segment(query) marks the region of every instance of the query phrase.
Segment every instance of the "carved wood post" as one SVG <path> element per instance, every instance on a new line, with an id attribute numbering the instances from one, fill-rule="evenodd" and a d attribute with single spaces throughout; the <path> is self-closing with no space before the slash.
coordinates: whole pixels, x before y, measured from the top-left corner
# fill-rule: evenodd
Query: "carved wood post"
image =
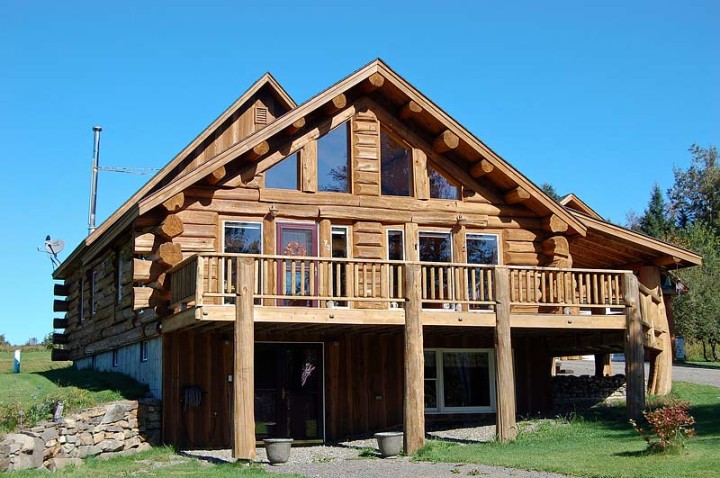
<path id="1" fill-rule="evenodd" d="M 250 258 L 237 258 L 236 267 L 235 299 L 236 317 L 234 328 L 234 342 L 233 419 L 233 457 L 242 460 L 252 460 L 256 459 L 255 446 L 254 390 L 254 305 L 253 301 L 254 259 Z"/>
<path id="2" fill-rule="evenodd" d="M 496 267 L 495 272 L 496 302 L 496 325 L 494 337 L 495 341 L 497 380 L 496 405 L 497 409 L 496 418 L 497 422 L 496 427 L 497 439 L 502 442 L 506 442 L 514 440 L 517 434 L 515 389 L 513 367 L 511 343 L 509 271 L 506 267 Z"/>
<path id="3" fill-rule="evenodd" d="M 423 334 L 421 318 L 421 264 L 405 264 L 405 345 L 404 364 L 405 368 L 404 379 L 404 450 L 407 455 L 414 453 L 425 444 L 424 389 L 424 367 Z"/>
<path id="4" fill-rule="evenodd" d="M 639 306 L 639 296 L 638 281 L 634 274 L 628 273 L 623 276 L 623 292 L 626 308 L 626 332 L 625 355 L 625 364 L 627 407 L 628 418 L 640 419 L 645 401 L 644 374 L 644 352 L 641 320 Z"/>

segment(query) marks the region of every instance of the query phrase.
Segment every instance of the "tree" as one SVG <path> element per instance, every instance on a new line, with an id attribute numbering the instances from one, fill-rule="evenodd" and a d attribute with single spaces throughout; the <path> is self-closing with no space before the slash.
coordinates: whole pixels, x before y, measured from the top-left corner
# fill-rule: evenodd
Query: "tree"
<path id="1" fill-rule="evenodd" d="M 543 182 L 540 187 L 543 191 L 544 192 L 555 201 L 558 202 L 562 199 L 560 195 L 558 194 L 553 185 L 549 184 L 551 183 Z"/>
<path id="2" fill-rule="evenodd" d="M 675 183 L 668 193 L 670 200 L 670 210 L 678 226 L 683 227 L 700 221 L 717 231 L 720 231 L 720 167 L 718 163 L 718 152 L 715 146 L 704 148 L 693 144 L 689 150 L 692 156 L 691 164 L 687 170 L 674 168 Z"/>
<path id="3" fill-rule="evenodd" d="M 674 223 L 669 217 L 668 206 L 664 198 L 659 185 L 655 182 L 651 195 L 650 201 L 647 208 L 642 216 L 638 218 L 636 223 L 630 227 L 658 239 L 667 239 L 674 229 Z"/>
<path id="4" fill-rule="evenodd" d="M 49 332 L 43 339 L 41 343 L 41 345 L 47 349 L 51 349 L 53 345 L 53 332 Z"/>
<path id="5" fill-rule="evenodd" d="M 6 340 L 5 334 L 0 334 L 0 347 L 4 347 L 12 345 Z"/>
<path id="6" fill-rule="evenodd" d="M 720 342 L 720 291 L 717 286 L 720 281 L 720 235 L 712 228 L 701 222 L 697 222 L 680 231 L 676 239 L 684 245 L 703 256 L 703 263 L 701 267 L 693 267 L 676 272 L 683 283 L 687 285 L 688 289 L 687 293 L 677 296 L 673 302 L 673 309 L 676 320 L 678 333 L 690 339 L 702 343 L 705 360 L 718 360 L 718 353 L 717 346 Z"/>
<path id="7" fill-rule="evenodd" d="M 35 337 L 33 337 L 29 339 L 28 340 L 25 344 L 25 346 L 37 346 L 39 342 L 37 338 Z"/>

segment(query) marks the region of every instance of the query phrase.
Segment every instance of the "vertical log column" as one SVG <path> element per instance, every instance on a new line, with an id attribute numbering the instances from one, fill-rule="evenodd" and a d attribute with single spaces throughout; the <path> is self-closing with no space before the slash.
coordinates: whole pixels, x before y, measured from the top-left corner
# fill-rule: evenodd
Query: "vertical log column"
<path id="1" fill-rule="evenodd" d="M 236 318 L 234 326 L 234 370 L 233 415 L 233 457 L 240 460 L 254 460 L 256 456 L 255 449 L 254 387 L 254 322 L 253 317 L 254 307 L 253 300 L 254 260 L 250 258 L 238 258 L 236 265 L 235 303 L 236 311 Z"/>
<path id="2" fill-rule="evenodd" d="M 661 276 L 659 268 L 655 266 L 642 266 L 639 272 L 639 282 L 653 291 L 660 300 L 660 304 L 650 303 L 651 323 L 657 328 L 664 331 L 657 338 L 660 344 L 660 351 L 652 355 L 650 359 L 650 368 L 647 392 L 657 395 L 666 395 L 671 391 L 672 383 L 672 352 L 671 331 L 661 285 Z"/>
<path id="3" fill-rule="evenodd" d="M 638 281 L 634 274 L 628 273 L 623 276 L 623 292 L 626 308 L 625 374 L 626 378 L 627 412 L 628 418 L 640 419 L 645 401 L 644 376 L 644 352 L 641 320 L 639 306 L 639 298 Z"/>
<path id="4" fill-rule="evenodd" d="M 497 421 L 496 432 L 498 441 L 505 443 L 514 440 L 517 434 L 516 417 L 516 404 L 511 342 L 509 270 L 505 267 L 496 267 L 495 272 L 496 302 L 496 326 L 494 335 L 497 370 L 497 395 L 496 404 L 497 410 L 496 417 Z"/>
<path id="5" fill-rule="evenodd" d="M 407 455 L 412 454 L 424 445 L 425 441 L 424 392 L 424 367 L 423 334 L 421 318 L 421 266 L 417 264 L 406 264 L 405 269 L 405 329 L 404 378 L 404 450 Z"/>

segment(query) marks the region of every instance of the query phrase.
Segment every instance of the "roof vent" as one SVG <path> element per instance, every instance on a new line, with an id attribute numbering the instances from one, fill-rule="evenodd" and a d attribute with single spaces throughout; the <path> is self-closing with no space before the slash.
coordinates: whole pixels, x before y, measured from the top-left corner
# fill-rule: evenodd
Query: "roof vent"
<path id="1" fill-rule="evenodd" d="M 259 107 L 259 106 L 255 108 L 255 118 L 254 122 L 258 125 L 268 125 L 268 109 L 265 107 Z"/>

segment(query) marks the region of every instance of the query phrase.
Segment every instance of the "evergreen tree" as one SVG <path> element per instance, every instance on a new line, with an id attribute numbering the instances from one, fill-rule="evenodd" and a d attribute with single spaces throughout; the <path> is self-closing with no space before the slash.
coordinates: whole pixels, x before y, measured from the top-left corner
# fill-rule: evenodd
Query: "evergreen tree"
<path id="1" fill-rule="evenodd" d="M 653 237 L 666 240 L 674 228 L 674 224 L 669 217 L 668 207 L 659 185 L 655 182 L 648 206 L 643 215 L 639 219 L 636 226 L 633 228 Z"/>
<path id="2" fill-rule="evenodd" d="M 540 188 L 550 197 L 555 201 L 558 202 L 562 199 L 560 195 L 556 192 L 555 188 L 549 183 L 545 182 L 545 183 L 541 184 Z"/>

